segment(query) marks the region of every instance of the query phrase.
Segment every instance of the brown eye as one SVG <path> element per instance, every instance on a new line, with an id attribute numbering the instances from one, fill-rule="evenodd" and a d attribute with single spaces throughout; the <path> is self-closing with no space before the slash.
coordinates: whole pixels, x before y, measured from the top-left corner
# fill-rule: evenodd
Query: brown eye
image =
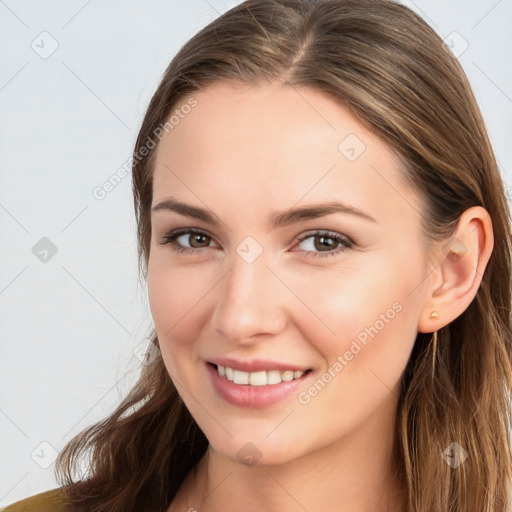
<path id="1" fill-rule="evenodd" d="M 211 237 L 201 230 L 193 228 L 188 228 L 186 229 L 181 229 L 166 235 L 160 243 L 162 245 L 168 244 L 173 252 L 182 253 L 202 253 L 203 249 L 207 249 L 211 241 Z"/>
<path id="2" fill-rule="evenodd" d="M 320 232 L 309 233 L 300 239 L 300 243 L 310 239 L 314 240 L 314 242 L 306 244 L 306 248 L 304 250 L 307 254 L 308 257 L 324 257 L 339 254 L 353 247 L 353 242 L 346 236 L 331 232 L 324 232 L 320 231 Z"/>
<path id="3" fill-rule="evenodd" d="M 203 248 L 204 246 L 200 244 L 204 244 L 206 239 L 206 243 L 208 243 L 209 238 L 207 235 L 201 234 L 194 234 L 196 233 L 188 235 L 188 239 L 189 242 L 192 247 Z"/>

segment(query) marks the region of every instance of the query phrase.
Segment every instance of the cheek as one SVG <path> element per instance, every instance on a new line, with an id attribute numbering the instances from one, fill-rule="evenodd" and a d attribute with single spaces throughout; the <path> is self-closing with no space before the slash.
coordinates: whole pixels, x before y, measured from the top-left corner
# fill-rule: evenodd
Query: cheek
<path id="1" fill-rule="evenodd" d="M 312 322 L 301 320 L 302 334 L 323 358 L 324 366 L 319 373 L 319 379 L 298 396 L 299 403 L 309 405 L 320 411 L 327 411 L 325 428 L 331 432 L 348 431 L 362 422 L 389 399 L 399 395 L 398 385 L 409 358 L 416 335 L 415 323 L 411 320 L 415 306 L 401 284 L 392 288 L 389 281 L 385 292 L 376 295 L 359 288 L 347 288 L 341 293 L 322 303 L 316 312 L 324 315 L 323 320 L 333 330 L 334 335 L 318 321 Z"/>
<path id="2" fill-rule="evenodd" d="M 200 333 L 208 319 L 208 315 L 211 311 L 211 296 L 219 279 L 218 275 L 214 274 L 206 268 L 201 269 L 197 266 L 174 265 L 162 254 L 157 254 L 148 262 L 148 275 L 147 282 L 149 303 L 153 320 L 160 344 L 163 361 L 170 375 L 178 379 L 175 383 L 179 389 L 179 382 L 183 382 L 197 370 L 198 357 L 197 353 L 198 345 L 195 341 L 201 338 Z"/>
<path id="3" fill-rule="evenodd" d="M 154 259 L 150 259 L 148 267 L 148 276 L 147 283 L 149 304 L 157 332 L 165 338 L 172 337 L 186 319 L 194 314 L 194 307 L 199 306 L 202 297 L 205 293 L 206 283 L 197 277 L 197 271 L 189 272 L 182 267 L 174 267 L 157 255 Z"/>
<path id="4" fill-rule="evenodd" d="M 353 268 L 348 271 L 334 271 L 318 275 L 312 280 L 308 279 L 308 285 L 297 283 L 297 293 L 309 307 L 306 311 L 302 305 L 301 314 L 297 308 L 295 316 L 305 339 L 310 341 L 324 358 L 326 364 L 329 368 L 341 355 L 346 363 L 344 374 L 356 374 L 368 377 L 368 367 L 388 368 L 390 378 L 406 364 L 417 332 L 417 320 L 419 313 L 419 290 L 411 292 L 417 285 L 419 270 L 415 268 L 405 270 L 400 259 L 383 254 L 362 268 Z"/>
<path id="5" fill-rule="evenodd" d="M 177 269 L 155 258 L 149 262 L 147 283 L 149 303 L 153 320 L 160 344 L 163 359 L 169 372 L 173 375 L 180 371 L 181 364 L 176 364 L 177 360 L 182 360 L 194 347 L 183 333 L 187 328 L 187 323 L 194 317 L 194 307 L 199 307 L 201 295 L 205 294 L 197 285 L 196 280 L 192 280 L 183 269 Z"/>
<path id="6" fill-rule="evenodd" d="M 295 282 L 291 285 L 297 297 L 301 300 L 303 312 L 304 324 L 316 328 L 318 334 L 330 334 L 337 338 L 348 335 L 353 327 L 362 326 L 375 316 L 389 308 L 399 297 L 400 291 L 392 271 L 388 267 L 386 275 L 373 265 L 373 270 L 366 271 L 363 264 L 353 265 L 349 268 L 331 269 L 325 272 L 310 272 L 305 280 L 304 274 L 295 276 Z M 300 309 L 297 302 L 296 311 Z M 292 303 L 296 302 L 291 298 Z"/>

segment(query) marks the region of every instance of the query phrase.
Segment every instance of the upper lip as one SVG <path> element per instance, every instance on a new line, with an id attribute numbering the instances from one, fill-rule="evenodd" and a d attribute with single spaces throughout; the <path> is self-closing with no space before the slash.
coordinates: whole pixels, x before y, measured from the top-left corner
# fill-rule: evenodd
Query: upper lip
<path id="1" fill-rule="evenodd" d="M 310 368 L 306 368 L 296 365 L 261 359 L 246 360 L 242 360 L 231 358 L 217 358 L 211 359 L 208 362 L 241 371 L 250 372 L 255 372 L 268 370 L 281 371 L 306 371 Z"/>

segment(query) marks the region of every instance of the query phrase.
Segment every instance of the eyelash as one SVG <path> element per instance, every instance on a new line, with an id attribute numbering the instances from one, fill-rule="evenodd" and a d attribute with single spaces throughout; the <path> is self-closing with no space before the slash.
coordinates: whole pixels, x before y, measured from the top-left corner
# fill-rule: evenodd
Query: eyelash
<path id="1" fill-rule="evenodd" d="M 321 258 L 336 255 L 344 252 L 348 249 L 352 248 L 354 244 L 349 238 L 330 231 L 320 231 L 311 232 L 298 239 L 299 243 L 312 237 L 322 237 L 331 239 L 343 245 L 345 247 L 330 251 L 321 251 L 317 252 L 313 251 L 301 251 Z M 180 245 L 176 242 L 177 238 L 185 234 L 196 234 L 203 235 L 211 240 L 212 238 L 208 234 L 201 230 L 194 228 L 181 228 L 164 236 L 163 240 L 158 243 L 161 245 L 169 244 L 171 251 L 178 253 L 187 253 L 196 254 L 201 252 L 209 247 L 199 248 L 191 248 Z"/>

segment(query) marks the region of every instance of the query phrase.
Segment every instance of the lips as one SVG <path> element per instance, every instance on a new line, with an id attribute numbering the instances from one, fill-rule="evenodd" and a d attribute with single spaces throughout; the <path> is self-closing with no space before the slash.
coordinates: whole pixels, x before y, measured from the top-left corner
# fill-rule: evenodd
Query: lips
<path id="1" fill-rule="evenodd" d="M 274 371 L 278 371 L 282 372 L 287 371 L 300 371 L 305 372 L 312 369 L 304 366 L 261 359 L 243 360 L 232 358 L 217 358 L 211 359 L 208 362 L 218 366 L 228 367 L 237 370 L 245 372 Z"/>
<path id="2" fill-rule="evenodd" d="M 267 383 L 266 385 L 238 384 L 220 375 L 216 365 L 210 362 L 205 362 L 205 367 L 214 391 L 219 397 L 229 404 L 237 407 L 244 408 L 260 409 L 272 406 L 288 399 L 295 395 L 304 387 L 311 383 L 315 376 L 314 371 L 307 371 L 299 377 L 290 381 L 283 381 L 275 384 Z M 256 363 L 252 362 L 254 367 L 260 368 L 262 364 L 269 364 L 278 365 L 278 368 L 297 368 L 289 365 L 269 361 L 263 362 L 261 360 Z M 232 370 L 236 373 L 238 371 L 243 372 L 243 370 Z M 293 371 L 283 370 L 289 374 Z M 271 374 L 276 372 L 270 370 Z M 218 361 L 227 361 L 219 359 Z M 257 375 L 256 371 L 253 375 Z"/>

